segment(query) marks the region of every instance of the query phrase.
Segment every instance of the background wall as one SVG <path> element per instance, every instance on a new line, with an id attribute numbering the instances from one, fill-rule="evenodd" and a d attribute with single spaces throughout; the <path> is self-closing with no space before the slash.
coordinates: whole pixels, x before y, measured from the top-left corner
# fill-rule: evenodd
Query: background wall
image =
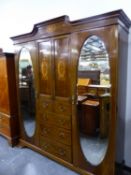
<path id="1" fill-rule="evenodd" d="M 126 106 L 125 127 L 125 152 L 124 150 L 125 154 L 125 161 L 126 165 L 130 166 L 131 168 L 131 150 L 130 152 L 131 146 L 131 27 L 130 30 L 129 42 L 128 55 L 128 62 L 127 73 L 128 71 L 127 76 L 127 91 Z"/>
<path id="2" fill-rule="evenodd" d="M 6 52 L 6 50 L 11 51 L 13 51 L 12 41 L 8 37 L 13 36 L 20 34 L 30 32 L 32 29 L 34 24 L 49 19 L 63 15 L 68 15 L 70 18 L 70 20 L 73 20 L 90 16 L 100 14 L 105 12 L 114 10 L 122 8 L 127 14 L 131 19 L 131 15 L 130 4 L 131 4 L 130 0 L 109 0 L 111 1 L 103 0 L 65 0 L 21 0 L 23 1 L 17 0 L 0 0 L 0 25 L 1 23 L 0 32 L 0 47 L 3 47 Z"/>
<path id="3" fill-rule="evenodd" d="M 68 15 L 70 18 L 70 20 L 73 20 L 95 15 L 118 9 L 123 9 L 131 20 L 131 11 L 130 9 L 131 5 L 131 1 L 129 0 L 109 0 L 111 1 L 103 0 L 65 0 L 21 0 L 23 1 L 17 0 L 0 0 L 0 25 L 1 23 L 0 32 L 0 47 L 4 49 L 4 51 L 11 52 L 15 51 L 14 50 L 13 44 L 9 37 L 25 33 L 32 31 L 33 27 L 34 24 L 56 17 L 63 15 Z M 127 90 L 127 96 L 126 100 L 127 104 L 126 106 L 125 127 L 125 132 L 124 157 L 126 165 L 130 166 L 131 168 L 131 155 L 130 151 L 131 145 L 131 135 L 130 137 L 131 129 L 131 109 L 130 105 L 131 93 L 130 89 L 131 85 L 131 72 L 130 74 L 131 59 L 128 59 L 128 75 Z M 130 36 L 129 49 L 129 56 L 128 58 L 131 56 L 131 38 Z M 122 154 L 120 153 L 118 148 L 118 154 Z"/>

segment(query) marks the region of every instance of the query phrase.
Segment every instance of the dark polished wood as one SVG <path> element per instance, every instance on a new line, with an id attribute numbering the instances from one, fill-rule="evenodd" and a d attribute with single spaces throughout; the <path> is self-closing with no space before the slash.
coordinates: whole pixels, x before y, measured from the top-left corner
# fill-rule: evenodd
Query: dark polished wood
<path id="1" fill-rule="evenodd" d="M 0 134 L 4 136 L 8 139 L 10 144 L 13 146 L 17 144 L 18 143 L 19 135 L 19 131 L 18 114 L 17 103 L 16 84 L 15 69 L 14 58 L 14 54 L 10 53 L 0 53 Z"/>
<path id="2" fill-rule="evenodd" d="M 120 71 L 118 64 L 119 63 L 127 58 L 128 31 L 130 26 L 130 21 L 122 10 L 116 11 L 96 16 L 76 21 L 70 22 L 68 17 L 64 16 L 44 22 L 35 25 L 32 32 L 27 34 L 13 37 L 12 38 L 16 47 L 16 58 L 17 88 L 19 83 L 18 71 L 19 57 L 21 49 L 25 47 L 30 51 L 34 69 L 36 93 L 36 131 L 33 137 L 28 137 L 25 132 L 23 124 L 23 120 L 20 113 L 19 114 L 21 129 L 21 135 L 20 144 L 27 146 L 67 166 L 84 175 L 89 175 L 93 174 L 98 175 L 114 175 L 115 150 L 116 130 L 116 123 L 118 103 L 118 89 L 121 88 L 118 78 Z M 79 126 L 77 112 L 77 106 L 79 101 L 77 101 L 77 89 L 78 67 L 78 63 L 81 49 L 86 39 L 93 35 L 98 36 L 105 44 L 109 56 L 109 60 L 111 76 L 111 92 L 112 96 L 110 97 L 111 105 L 111 111 L 110 120 L 111 130 L 109 127 L 109 142 L 107 151 L 103 161 L 97 166 L 91 165 L 85 158 L 81 150 L 79 134 Z M 101 125 L 101 131 L 104 136 L 106 133 L 106 129 Z M 106 99 L 101 97 L 101 103 L 106 103 Z M 103 115 L 102 117 L 103 122 L 105 121 Z"/>

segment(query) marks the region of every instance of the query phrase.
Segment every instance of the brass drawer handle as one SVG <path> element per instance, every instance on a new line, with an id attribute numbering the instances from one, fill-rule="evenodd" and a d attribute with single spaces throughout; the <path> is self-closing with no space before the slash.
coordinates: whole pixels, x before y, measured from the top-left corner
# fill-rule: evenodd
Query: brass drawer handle
<path id="1" fill-rule="evenodd" d="M 43 148 L 46 150 L 49 148 L 49 144 L 45 144 L 44 146 L 43 144 Z"/>
<path id="2" fill-rule="evenodd" d="M 43 134 L 49 134 L 49 129 L 48 128 L 44 128 L 43 130 Z"/>
<path id="3" fill-rule="evenodd" d="M 62 113 L 64 110 L 65 110 L 63 106 L 61 105 L 60 104 L 59 109 Z"/>
<path id="4" fill-rule="evenodd" d="M 65 124 L 66 120 L 65 119 L 63 120 L 64 119 L 59 119 L 59 123 L 63 125 Z"/>
<path id="5" fill-rule="evenodd" d="M 49 106 L 49 104 L 48 103 L 44 103 L 43 106 L 45 108 Z"/>
<path id="6" fill-rule="evenodd" d="M 48 117 L 45 113 L 43 116 L 43 120 L 46 121 L 48 121 Z"/>
<path id="7" fill-rule="evenodd" d="M 64 132 L 60 132 L 59 135 L 59 137 L 63 139 L 64 137 L 65 139 L 65 133 Z"/>
<path id="8" fill-rule="evenodd" d="M 61 149 L 59 149 L 59 153 L 61 156 L 65 156 L 66 155 L 65 152 L 66 154 L 65 150 Z"/>

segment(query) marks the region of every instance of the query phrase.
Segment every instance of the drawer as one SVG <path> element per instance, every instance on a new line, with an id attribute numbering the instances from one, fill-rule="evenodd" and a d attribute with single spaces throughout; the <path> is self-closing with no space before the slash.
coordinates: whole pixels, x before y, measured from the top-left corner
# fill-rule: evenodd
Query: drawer
<path id="1" fill-rule="evenodd" d="M 44 125 L 46 124 L 41 124 L 40 127 L 40 134 L 44 136 L 45 137 L 47 137 L 51 139 L 55 140 L 59 142 L 67 145 L 71 145 L 71 132 L 67 130 L 60 128 L 52 126 Z"/>
<path id="2" fill-rule="evenodd" d="M 87 86 L 79 86 L 77 87 L 78 95 L 82 95 L 87 94 L 88 89 Z"/>
<path id="3" fill-rule="evenodd" d="M 8 136 L 11 136 L 11 133 L 9 128 L 0 124 L 0 134 Z"/>
<path id="4" fill-rule="evenodd" d="M 0 133 L 5 135 L 10 136 L 11 135 L 10 132 L 10 117 L 9 116 L 2 113 L 0 113 Z"/>
<path id="5" fill-rule="evenodd" d="M 42 111 L 39 111 L 39 119 L 43 124 L 43 122 L 49 124 L 51 124 L 55 126 L 61 127 L 67 129 L 69 129 L 70 131 L 71 127 L 71 116 L 69 115 L 62 115 L 50 113 L 42 113 Z"/>
<path id="6" fill-rule="evenodd" d="M 53 106 L 52 108 L 53 104 L 51 100 L 47 100 L 41 99 L 39 101 L 39 110 L 41 110 L 43 112 L 48 111 L 52 111 L 52 110 Z"/>
<path id="7" fill-rule="evenodd" d="M 9 127 L 10 125 L 10 117 L 9 116 L 2 113 L 0 113 L 0 123 L 4 126 Z"/>
<path id="8" fill-rule="evenodd" d="M 48 152 L 62 159 L 71 163 L 72 161 L 71 151 L 71 147 L 65 145 L 57 142 L 55 142 L 49 139 L 47 139 L 41 136 L 40 139 L 40 146 L 43 150 Z"/>
<path id="9" fill-rule="evenodd" d="M 63 102 L 55 101 L 54 104 L 54 112 L 55 112 L 59 114 L 70 115 L 71 113 L 71 104 Z"/>

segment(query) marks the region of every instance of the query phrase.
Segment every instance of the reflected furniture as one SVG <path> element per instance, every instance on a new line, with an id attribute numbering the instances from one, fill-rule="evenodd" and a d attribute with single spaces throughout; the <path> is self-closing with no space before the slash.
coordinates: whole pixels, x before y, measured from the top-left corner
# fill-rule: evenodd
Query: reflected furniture
<path id="1" fill-rule="evenodd" d="M 110 89 L 111 85 L 88 85 L 88 93 L 87 93 L 89 97 L 94 99 L 94 97 L 98 100 L 100 105 L 99 113 L 100 133 L 100 137 L 103 138 L 107 137 L 109 129 L 109 122 L 110 108 L 111 104 L 110 106 Z"/>
<path id="2" fill-rule="evenodd" d="M 31 148 L 68 167 L 84 175 L 114 175 L 115 151 L 116 129 L 116 124 L 117 110 L 122 106 L 118 105 L 118 98 L 117 94 L 125 89 L 125 87 L 121 86 L 121 78 L 118 82 L 118 74 L 126 77 L 126 73 L 122 68 L 126 66 L 128 38 L 128 32 L 130 25 L 130 21 L 126 15 L 122 10 L 115 11 L 75 21 L 70 22 L 68 16 L 64 16 L 50 20 L 34 25 L 32 32 L 23 35 L 12 37 L 12 39 L 16 48 L 16 70 L 19 107 L 20 134 L 21 132 L 20 144 Z M 97 40 L 103 48 L 103 42 L 106 49 L 101 52 L 105 55 L 109 64 L 108 71 L 110 74 L 110 83 L 111 85 L 109 89 L 110 96 L 104 96 L 103 92 L 100 91 L 98 103 L 95 110 L 103 114 L 98 118 L 103 121 L 100 128 L 102 137 L 107 137 L 105 142 L 101 139 L 99 139 L 105 146 L 104 154 L 98 156 L 100 160 L 93 162 L 94 161 L 89 159 L 95 154 L 91 151 L 85 156 L 81 142 L 82 140 L 79 125 L 78 103 L 81 105 L 87 105 L 86 109 L 87 119 L 94 106 L 92 105 L 89 111 L 89 100 L 96 102 L 96 97 L 92 97 L 88 93 L 83 96 L 81 93 L 78 97 L 77 84 L 79 76 L 78 67 L 80 58 L 86 53 L 82 51 L 82 49 L 86 41 L 94 42 Z M 35 106 L 36 110 L 35 117 L 35 131 L 33 135 L 29 137 L 24 125 L 24 117 L 20 110 L 21 106 L 20 100 L 19 79 L 19 66 L 20 58 L 23 48 L 25 48 L 29 51 L 34 72 L 34 82 Z M 102 82 L 108 83 L 101 76 L 98 70 L 100 78 L 96 84 L 98 85 Z M 97 63 L 89 63 L 92 67 L 92 69 L 100 67 Z M 93 46 L 87 47 L 87 57 Z M 105 121 L 105 114 L 109 119 L 110 123 L 108 125 Z M 85 152 L 90 143 L 86 142 Z M 122 84 L 126 85 L 126 81 L 122 79 Z M 105 125 L 109 126 L 107 133 L 106 132 Z M 94 128 L 97 128 L 98 123 L 95 119 L 96 125 Z M 94 113 L 94 119 L 99 116 Z M 93 47 L 97 51 L 101 49 L 99 48 Z M 97 92 L 100 90 L 97 87 Z M 111 110 L 107 112 L 109 108 Z"/>
<path id="3" fill-rule="evenodd" d="M 109 117 L 110 113 L 110 95 L 108 94 L 104 94 L 102 95 L 99 96 L 100 107 L 101 105 L 100 112 L 100 137 L 103 138 L 108 137 L 109 129 L 109 119 L 110 115 Z"/>
<path id="4" fill-rule="evenodd" d="M 84 91 L 84 94 L 80 96 L 78 96 L 78 113 L 79 119 L 80 129 L 84 134 L 85 132 L 88 133 L 90 135 L 96 135 L 98 132 L 98 128 L 100 131 L 99 135 L 101 138 L 105 138 L 108 136 L 109 126 L 110 100 L 109 86 L 93 85 L 90 85 L 86 86 L 86 91 Z M 79 89 L 78 90 L 79 92 Z"/>
<path id="5" fill-rule="evenodd" d="M 12 53 L 5 53 L 1 52 L 0 55 L 0 135 L 1 135 L 7 138 L 9 142 L 12 146 L 16 145 L 18 143 L 19 135 L 19 131 L 18 114 L 16 92 L 16 84 L 15 69 L 14 54 Z"/>
<path id="6" fill-rule="evenodd" d="M 91 82 L 91 79 L 87 78 L 78 78 L 77 87 L 77 95 L 80 96 L 84 96 L 84 93 L 86 95 L 87 94 L 88 86 Z M 79 101 L 79 100 L 78 99 L 78 101 Z"/>
<path id="7" fill-rule="evenodd" d="M 83 133 L 88 135 L 89 136 L 95 136 L 97 133 L 97 129 L 99 126 L 99 101 L 95 101 L 87 99 L 87 100 L 82 103 L 81 107 L 82 109 L 80 113 L 79 111 L 80 115 L 79 117 L 80 117 L 79 121 L 81 126 L 80 127 L 80 131 Z"/>

